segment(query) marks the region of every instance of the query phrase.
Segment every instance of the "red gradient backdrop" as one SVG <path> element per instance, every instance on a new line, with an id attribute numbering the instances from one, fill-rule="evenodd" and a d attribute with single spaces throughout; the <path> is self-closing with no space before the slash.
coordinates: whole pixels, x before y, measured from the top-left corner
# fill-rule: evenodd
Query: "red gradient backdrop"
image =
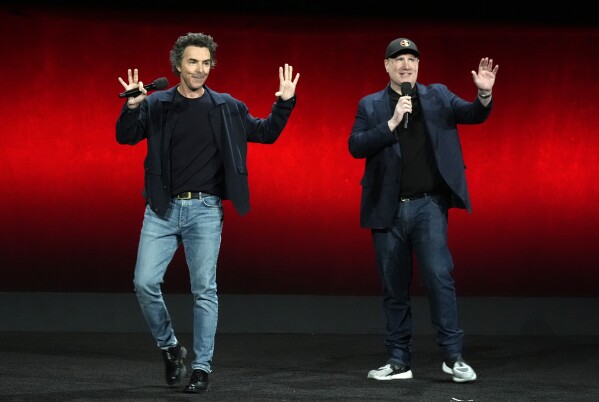
<path id="1" fill-rule="evenodd" d="M 0 245 L 1 291 L 132 292 L 132 275 L 144 206 L 141 194 L 145 143 L 132 147 L 116 144 L 114 126 L 123 101 L 116 96 L 123 90 L 116 77 L 125 77 L 128 68 L 138 68 L 144 83 L 163 76 L 175 85 L 168 58 L 173 41 L 181 34 L 200 31 L 213 35 L 218 44 L 217 65 L 206 85 L 244 100 L 256 117 L 269 113 L 278 84 L 278 66 L 289 62 L 301 76 L 297 89 L 298 103 L 284 132 L 275 145 L 250 144 L 248 161 L 252 211 L 240 218 L 227 201 L 218 277 L 220 293 L 380 295 L 369 232 L 359 227 L 360 180 L 364 162 L 350 157 L 346 144 L 360 97 L 383 88 L 389 82 L 382 63 L 387 42 L 401 35 L 413 39 L 421 50 L 420 83 L 443 82 L 465 99 L 476 95 L 470 72 L 484 56 L 492 57 L 500 67 L 494 92 L 495 106 L 490 119 L 482 125 L 460 127 L 474 212 L 450 211 L 450 235 L 458 292 L 462 296 L 599 296 L 597 260 L 599 132 L 598 84 L 599 58 L 599 31 L 596 27 L 498 22 L 485 24 L 444 21 L 390 21 L 382 17 L 291 16 L 200 14 L 175 11 L 159 16 L 110 11 L 100 12 L 5 9 L 0 14 L 3 83 L 0 158 L 0 186 L 2 190 Z M 177 253 L 164 284 L 167 291 L 187 292 L 189 287 L 182 252 Z"/>

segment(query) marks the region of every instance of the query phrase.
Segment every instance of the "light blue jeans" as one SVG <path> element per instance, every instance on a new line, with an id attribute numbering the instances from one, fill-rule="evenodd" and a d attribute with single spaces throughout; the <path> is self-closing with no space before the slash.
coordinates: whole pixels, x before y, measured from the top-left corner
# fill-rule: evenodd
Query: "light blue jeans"
<path id="1" fill-rule="evenodd" d="M 218 303 L 216 279 L 216 269 L 220 248 L 224 214 L 221 199 L 216 196 L 207 196 L 200 199 L 182 200 L 172 199 L 170 214 L 164 220 L 146 206 L 134 274 L 134 289 L 143 314 L 158 347 L 163 348 L 174 345 L 177 341 L 169 313 L 164 301 L 161 289 L 165 273 L 178 247 L 183 244 L 194 302 L 193 309 L 193 349 L 195 357 L 191 364 L 192 369 L 200 369 L 210 373 L 218 318 Z"/>

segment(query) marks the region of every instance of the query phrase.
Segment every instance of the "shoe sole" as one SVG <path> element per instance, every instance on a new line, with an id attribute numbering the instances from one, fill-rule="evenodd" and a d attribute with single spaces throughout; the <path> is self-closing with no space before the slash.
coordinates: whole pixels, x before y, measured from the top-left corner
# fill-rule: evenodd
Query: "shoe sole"
<path id="1" fill-rule="evenodd" d="M 183 388 L 183 393 L 196 394 L 207 392 L 208 392 L 210 387 L 208 385 L 206 388 L 202 389 L 198 389 L 186 388 L 188 387 Z"/>
<path id="2" fill-rule="evenodd" d="M 376 374 L 370 373 L 368 374 L 367 378 L 382 381 L 390 380 L 403 379 L 409 379 L 413 378 L 413 375 L 411 370 L 409 371 L 398 374 L 386 376 L 377 376 Z"/>

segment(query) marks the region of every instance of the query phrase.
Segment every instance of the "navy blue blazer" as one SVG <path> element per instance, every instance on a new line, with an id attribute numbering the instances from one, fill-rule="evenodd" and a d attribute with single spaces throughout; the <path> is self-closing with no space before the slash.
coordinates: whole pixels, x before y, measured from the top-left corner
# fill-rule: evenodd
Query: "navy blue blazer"
<path id="1" fill-rule="evenodd" d="M 295 96 L 285 101 L 279 98 L 274 102 L 270 114 L 265 118 L 256 118 L 250 114 L 246 105 L 228 94 L 215 92 L 204 85 L 205 92 L 212 100 L 214 108 L 209 117 L 224 163 L 226 193 L 223 198 L 231 200 L 237 212 L 242 216 L 250 210 L 247 164 L 247 142 L 271 144 L 277 140 L 284 128 L 295 105 Z M 116 124 L 116 138 L 118 143 L 133 145 L 145 139 L 147 140 L 147 154 L 144 162 L 145 176 L 143 195 L 147 203 L 156 214 L 162 217 L 167 215 L 172 196 L 171 189 L 170 143 L 177 116 L 172 113 L 173 100 L 177 85 L 167 90 L 155 92 L 148 96 L 137 109 L 130 110 L 125 103 Z"/>
<path id="2" fill-rule="evenodd" d="M 365 158 L 365 168 L 361 183 L 362 189 L 360 213 L 360 226 L 368 228 L 385 228 L 390 226 L 398 204 L 401 182 L 401 151 L 397 137 L 389 128 L 387 123 L 394 114 L 389 104 L 388 86 L 383 90 L 363 97 L 359 102 L 355 120 L 348 142 L 350 154 L 355 158 Z M 441 175 L 451 189 L 450 207 L 462 208 L 472 212 L 465 175 L 465 165 L 457 128 L 457 124 L 476 124 L 484 122 L 490 114 L 492 102 L 486 107 L 477 98 L 472 102 L 465 101 L 453 93 L 443 84 L 424 85 L 416 83 L 418 94 L 427 133 L 430 137 L 434 155 Z"/>

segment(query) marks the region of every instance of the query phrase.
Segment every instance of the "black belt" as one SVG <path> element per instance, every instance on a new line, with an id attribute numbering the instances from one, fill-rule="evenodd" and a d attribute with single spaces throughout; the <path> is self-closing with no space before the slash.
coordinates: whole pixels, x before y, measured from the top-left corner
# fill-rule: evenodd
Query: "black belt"
<path id="1" fill-rule="evenodd" d="M 401 196 L 399 197 L 400 202 L 405 202 L 420 199 L 427 197 L 432 197 L 438 195 L 434 193 L 420 193 L 422 194 L 418 194 L 410 196 L 405 197 Z"/>
<path id="2" fill-rule="evenodd" d="M 200 199 L 204 198 L 205 197 L 210 196 L 210 194 L 202 192 L 182 192 L 184 193 L 177 194 L 174 198 L 181 200 Z"/>

